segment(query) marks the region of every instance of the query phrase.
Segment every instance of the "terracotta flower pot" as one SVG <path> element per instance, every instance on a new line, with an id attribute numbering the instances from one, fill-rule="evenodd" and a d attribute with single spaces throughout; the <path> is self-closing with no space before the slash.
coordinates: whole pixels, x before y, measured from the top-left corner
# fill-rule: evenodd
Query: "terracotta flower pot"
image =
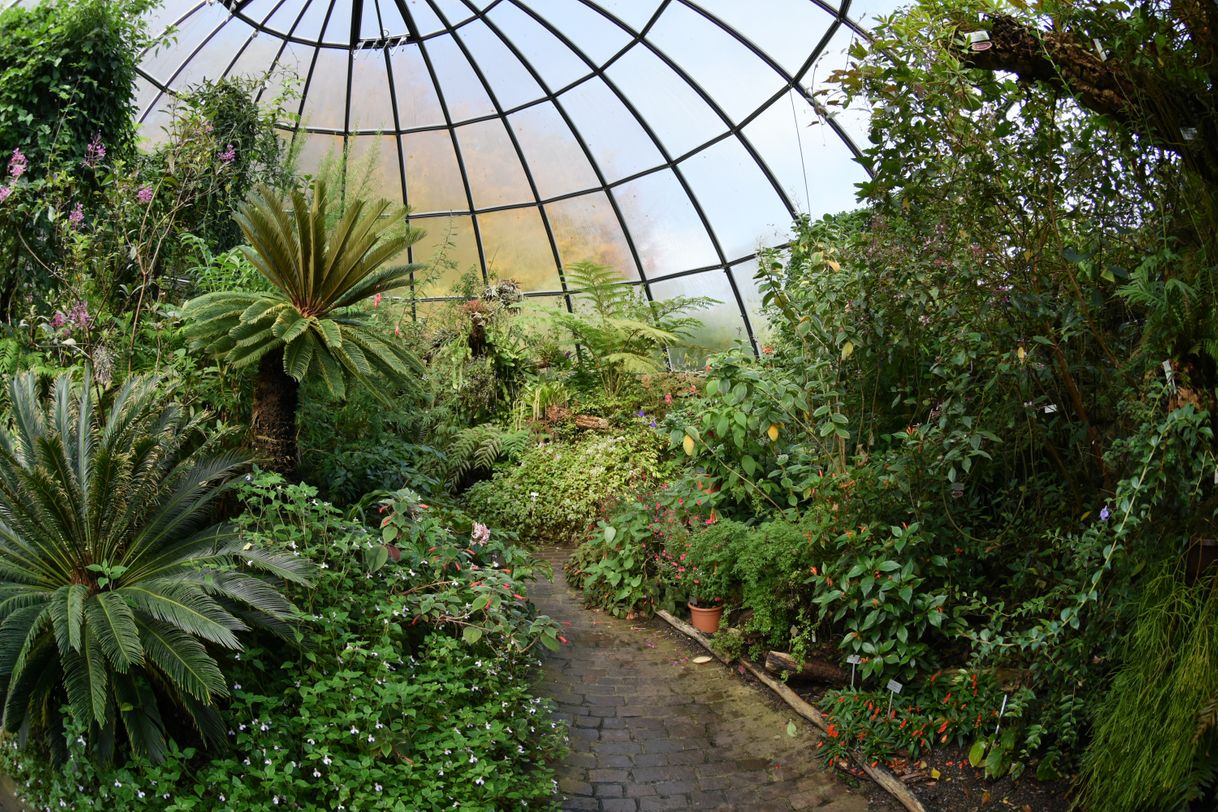
<path id="1" fill-rule="evenodd" d="M 712 634 L 718 631 L 723 610 L 722 606 L 706 608 L 689 603 L 688 606 L 690 610 L 692 623 L 695 628 L 705 633 Z"/>

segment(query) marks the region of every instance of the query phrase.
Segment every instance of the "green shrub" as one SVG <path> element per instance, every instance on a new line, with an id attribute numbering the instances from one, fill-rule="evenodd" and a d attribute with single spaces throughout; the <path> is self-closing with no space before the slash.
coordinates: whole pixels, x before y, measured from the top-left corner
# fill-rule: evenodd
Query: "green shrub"
<path id="1" fill-rule="evenodd" d="M 108 409 L 97 402 L 88 372 L 80 382 L 65 374 L 56 381 L 52 398 L 40 403 L 33 374 L 15 376 L 8 392 L 14 428 L 0 435 L 0 512 L 5 517 L 0 547 L 0 622 L 5 644 L 0 649 L 0 684 L 5 696 L 5 730 L 34 735 L 35 745 L 60 750 L 66 720 L 81 731 L 81 743 L 99 763 L 109 762 L 124 739 L 134 753 L 158 761 L 165 757 L 175 720 L 187 719 L 208 746 L 224 741 L 218 703 L 229 694 L 221 651 L 241 650 L 237 634 L 257 624 L 286 630 L 296 611 L 274 586 L 253 574 L 260 570 L 299 584 L 309 570 L 304 561 L 255 540 L 244 542 L 230 525 L 214 524 L 213 507 L 244 460 L 237 455 L 213 453 L 201 436 L 206 414 L 189 417 L 153 379 L 133 377 L 114 394 Z"/>
<path id="2" fill-rule="evenodd" d="M 616 435 L 588 435 L 570 444 L 554 444 L 536 448 L 522 455 L 515 466 L 498 470 L 490 480 L 475 484 L 465 494 L 471 512 L 485 518 L 490 524 L 510 528 L 529 541 L 569 542 L 578 538 L 595 520 L 602 510 L 640 481 L 654 478 L 665 467 L 661 459 L 661 445 L 656 434 L 643 428 Z"/>
<path id="3" fill-rule="evenodd" d="M 454 513 L 428 508 L 404 492 L 385 503 L 379 532 L 345 520 L 308 485 L 288 485 L 280 476 L 257 475 L 241 489 L 248 511 L 238 520 L 249 538 L 270 543 L 316 562 L 319 572 L 313 589 L 294 589 L 292 596 L 308 615 L 306 648 L 286 652 L 280 645 L 253 646 L 225 666 L 232 681 L 227 751 L 210 759 L 190 747 L 174 747 L 160 766 L 138 758 L 118 768 L 102 768 L 87 758 L 74 758 L 63 772 L 5 749 L 3 769 L 20 780 L 30 803 L 54 808 L 61 802 L 74 809 L 190 810 L 288 808 L 370 810 L 545 808 L 555 788 L 547 761 L 561 752 L 564 728 L 550 718 L 551 705 L 530 693 L 539 645 L 558 645 L 558 624 L 535 614 L 523 596 L 521 581 L 541 566 L 529 556 Z"/>

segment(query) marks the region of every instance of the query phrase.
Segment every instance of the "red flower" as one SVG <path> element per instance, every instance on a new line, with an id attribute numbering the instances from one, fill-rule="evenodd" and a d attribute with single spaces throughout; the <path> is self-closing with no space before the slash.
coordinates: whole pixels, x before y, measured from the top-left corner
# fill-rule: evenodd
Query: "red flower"
<path id="1" fill-rule="evenodd" d="M 938 729 L 938 733 L 943 733 L 947 729 L 949 722 L 945 720 Z"/>
<path id="2" fill-rule="evenodd" d="M 829 724 L 826 733 L 831 737 L 837 738 L 840 734 L 834 724 Z"/>

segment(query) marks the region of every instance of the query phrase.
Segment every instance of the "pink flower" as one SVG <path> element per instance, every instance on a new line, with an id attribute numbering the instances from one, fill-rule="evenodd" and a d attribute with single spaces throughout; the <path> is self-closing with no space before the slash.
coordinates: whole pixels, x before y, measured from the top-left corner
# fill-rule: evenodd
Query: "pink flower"
<path id="1" fill-rule="evenodd" d="M 227 164 L 231 163 L 235 160 L 236 154 L 234 146 L 231 143 L 226 145 L 226 149 L 224 152 L 220 153 L 218 157 L 221 162 Z"/>
<path id="2" fill-rule="evenodd" d="M 106 154 L 106 150 L 100 139 L 100 134 L 96 134 L 94 138 L 87 146 L 86 151 L 85 166 L 94 167 L 99 161 L 105 158 Z"/>
<path id="3" fill-rule="evenodd" d="M 68 216 L 68 221 L 75 226 L 79 226 L 84 221 L 83 204 L 78 202 Z"/>
<path id="4" fill-rule="evenodd" d="M 374 308 L 378 308 L 381 302 L 382 298 L 382 294 L 379 292 L 374 295 Z"/>
<path id="5" fill-rule="evenodd" d="M 138 190 L 137 195 L 138 201 L 143 204 L 147 204 L 151 202 L 153 198 L 153 191 L 150 186 L 145 185 Z"/>
<path id="6" fill-rule="evenodd" d="M 10 196 L 12 192 L 12 188 L 8 186 L 0 186 L 0 203 L 3 203 Z"/>
<path id="7" fill-rule="evenodd" d="M 476 544 L 485 544 L 490 539 L 490 529 L 485 525 L 475 522 L 471 534 L 471 541 Z"/>
<path id="8" fill-rule="evenodd" d="M 8 167 L 10 176 L 16 179 L 21 177 L 28 167 L 28 161 L 19 148 L 13 150 Z"/>

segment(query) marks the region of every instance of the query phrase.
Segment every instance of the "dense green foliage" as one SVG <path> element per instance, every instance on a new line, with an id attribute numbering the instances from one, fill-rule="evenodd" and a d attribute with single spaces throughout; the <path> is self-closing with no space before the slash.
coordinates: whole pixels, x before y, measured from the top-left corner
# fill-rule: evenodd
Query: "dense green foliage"
<path id="1" fill-rule="evenodd" d="M 271 584 L 241 566 L 300 583 L 309 571 L 297 557 L 242 539 L 232 525 L 215 524 L 210 510 L 243 460 L 233 453 L 215 453 L 199 440 L 207 415 L 192 416 L 169 402 L 155 379 L 130 378 L 106 406 L 97 402 L 90 379 L 58 378 L 51 398 L 41 403 L 33 374 L 14 377 L 6 404 L 13 419 L 13 432 L 0 435 L 0 626 L 4 643 L 0 656 L 0 686 L 4 694 L 4 727 L 32 738 L 35 747 L 62 750 L 64 725 L 79 729 L 92 757 L 109 763 L 124 736 L 132 751 L 157 762 L 166 756 L 170 709 L 185 716 L 208 745 L 223 741 L 224 724 L 216 706 L 229 694 L 217 652 L 242 648 L 237 633 L 259 624 L 286 632 L 296 612 Z"/>
<path id="2" fill-rule="evenodd" d="M 15 5 L 0 12 L 0 145 L 6 165 L 13 149 L 19 147 L 38 173 L 54 159 L 81 162 L 87 159 L 87 145 L 100 134 L 110 150 L 127 155 L 134 145 L 135 129 L 132 113 L 132 90 L 136 75 L 136 60 L 147 40 L 137 16 L 152 5 L 146 0 L 125 0 L 117 3 L 104 0 L 61 0 L 29 6 Z"/>
<path id="3" fill-rule="evenodd" d="M 398 493 L 382 503 L 383 531 L 346 520 L 309 485 L 289 485 L 276 475 L 258 475 L 240 488 L 246 510 L 236 522 L 247 539 L 301 556 L 318 567 L 312 586 L 291 586 L 289 596 L 303 609 L 308 646 L 287 653 L 269 638 L 224 662 L 233 695 L 228 709 L 228 749 L 207 760 L 193 747 L 173 746 L 162 765 L 139 759 L 105 769 L 85 758 L 74 758 L 65 771 L 48 771 L 21 753 L 5 751 L 6 773 L 31 780 L 27 797 L 42 806 L 65 800 L 72 809 L 268 809 L 277 806 L 359 810 L 447 808 L 455 801 L 467 809 L 544 807 L 553 789 L 546 760 L 561 750 L 564 729 L 549 719 L 549 706 L 528 690 L 539 645 L 558 645 L 556 623 L 534 615 L 518 592 L 539 563 L 494 534 L 485 537 L 458 513 L 433 514 L 408 493 Z M 79 756 L 73 730 L 68 730 L 67 749 Z M 391 547 L 401 556 L 395 561 L 385 554 Z"/>
<path id="4" fill-rule="evenodd" d="M 239 368 L 253 364 L 269 352 L 281 353 L 283 370 L 297 382 L 311 376 L 323 381 L 334 396 L 342 397 L 346 390 L 345 377 L 354 377 L 373 391 L 381 391 L 380 379 L 409 384 L 419 372 L 418 361 L 400 343 L 388 341 L 368 326 L 369 315 L 355 306 L 408 285 L 413 266 L 385 265 L 418 237 L 418 233 L 393 234 L 393 217 L 383 220 L 390 207 L 386 200 L 372 205 L 358 199 L 347 203 L 335 227 L 328 227 L 330 196 L 325 183 L 317 181 L 307 195 L 301 190 L 286 196 L 264 186 L 239 211 L 236 218 L 248 243 L 244 256 L 273 286 L 271 291 L 216 291 L 189 301 L 182 310 L 192 337 L 229 365 Z"/>
<path id="5" fill-rule="evenodd" d="M 661 470 L 660 445 L 654 434 L 634 430 L 619 434 L 593 435 L 569 444 L 539 446 L 521 455 L 515 465 L 497 471 L 491 479 L 473 486 L 465 494 L 471 511 L 497 526 L 511 529 L 528 539 L 561 541 L 572 538 L 585 529 L 601 508 L 613 501 L 635 481 L 656 476 Z"/>

